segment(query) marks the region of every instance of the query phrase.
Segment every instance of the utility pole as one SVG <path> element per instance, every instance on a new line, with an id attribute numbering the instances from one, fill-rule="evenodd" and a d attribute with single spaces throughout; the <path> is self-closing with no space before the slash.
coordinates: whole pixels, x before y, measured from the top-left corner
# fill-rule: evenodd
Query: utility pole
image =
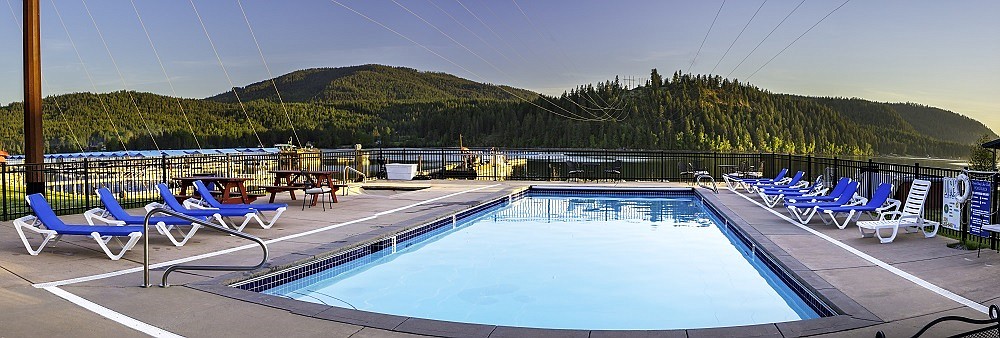
<path id="1" fill-rule="evenodd" d="M 23 13 L 24 29 L 23 33 L 24 95 L 24 124 L 26 184 L 26 192 L 30 194 L 43 192 L 45 185 L 43 172 L 44 160 L 44 144 L 42 132 L 42 102 L 41 71 L 40 32 L 40 21 L 39 0 L 23 0 Z"/>

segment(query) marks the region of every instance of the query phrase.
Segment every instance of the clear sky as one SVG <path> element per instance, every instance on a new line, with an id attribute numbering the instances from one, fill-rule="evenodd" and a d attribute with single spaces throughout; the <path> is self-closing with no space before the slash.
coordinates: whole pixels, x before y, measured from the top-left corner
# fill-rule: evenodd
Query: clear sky
<path id="1" fill-rule="evenodd" d="M 878 101 L 913 102 L 944 108 L 978 119 L 997 132 L 1000 125 L 1000 0 L 934 1 L 890 0 L 852 0 L 821 22 L 843 0 L 732 0 L 726 1 L 604 0 L 336 0 L 389 28 L 385 28 L 334 2 L 321 0 L 283 1 L 242 0 L 243 6 L 274 76 L 304 68 L 345 66 L 375 63 L 450 73 L 477 81 L 509 85 L 555 95 L 576 85 L 621 77 L 647 79 L 652 68 L 667 76 L 677 70 L 716 74 L 748 81 L 772 92 L 820 96 L 859 97 Z M 53 0 L 41 0 L 44 89 L 45 95 L 87 91 L 108 92 L 124 88 L 173 95 L 129 0 Z M 228 90 L 229 83 L 189 1 L 133 0 L 179 96 L 203 98 Z M 194 0 L 235 87 L 269 78 L 236 0 Z M 0 103 L 22 100 L 21 40 L 18 26 L 21 15 L 21 0 L 5 0 L 0 26 L 0 73 Z M 124 85 L 83 5 L 87 4 L 124 78 Z M 765 36 L 801 2 L 801 6 L 765 40 Z M 818 25 L 782 53 L 778 53 L 819 21 Z M 759 7 L 759 13 L 733 45 L 734 41 Z M 56 10 L 61 14 L 72 40 L 60 22 Z M 707 35 L 717 12 L 718 20 Z M 83 63 L 73 50 L 75 43 Z"/>

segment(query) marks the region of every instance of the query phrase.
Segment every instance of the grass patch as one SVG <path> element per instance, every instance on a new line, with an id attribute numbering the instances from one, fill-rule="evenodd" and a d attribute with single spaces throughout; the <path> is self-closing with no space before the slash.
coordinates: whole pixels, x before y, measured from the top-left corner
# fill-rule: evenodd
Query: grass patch
<path id="1" fill-rule="evenodd" d="M 961 241 L 961 234 L 953 234 L 949 232 L 939 232 L 939 235 L 957 240 L 959 240 L 959 242 L 947 244 L 949 248 L 964 250 L 978 250 L 982 248 L 986 249 L 990 249 L 990 239 L 972 235 L 967 235 L 965 242 Z"/>

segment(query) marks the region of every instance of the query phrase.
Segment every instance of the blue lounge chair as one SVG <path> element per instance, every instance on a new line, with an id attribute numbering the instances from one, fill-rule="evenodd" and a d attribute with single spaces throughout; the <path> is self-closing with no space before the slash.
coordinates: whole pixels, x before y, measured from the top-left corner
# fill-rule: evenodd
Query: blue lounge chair
<path id="1" fill-rule="evenodd" d="M 200 199 L 187 199 L 184 204 L 187 207 L 197 209 L 219 209 L 244 210 L 249 208 L 255 210 L 259 216 L 257 219 L 264 230 L 270 228 L 287 208 L 288 204 L 280 203 L 254 204 L 224 204 L 215 199 L 210 190 L 202 181 L 198 180 L 193 182 L 196 192 L 200 197 Z M 263 220 L 264 215 L 261 213 L 265 211 L 275 212 L 271 219 L 265 222 Z"/>
<path id="2" fill-rule="evenodd" d="M 89 236 L 95 239 L 106 255 L 113 260 L 118 260 L 130 249 L 135 245 L 142 235 L 143 226 L 94 226 L 82 224 L 67 224 L 57 216 L 42 194 L 32 194 L 25 197 L 35 215 L 22 217 L 14 220 L 15 228 L 29 254 L 37 256 L 52 239 L 55 244 L 63 235 L 76 235 Z M 128 241 L 123 244 L 120 252 L 114 254 L 106 244 L 116 237 L 129 237 Z M 31 246 L 23 230 L 30 230 L 45 237 L 36 249 Z"/>
<path id="3" fill-rule="evenodd" d="M 743 178 L 733 175 L 723 175 L 723 177 L 726 182 L 729 189 L 735 191 L 741 185 L 748 193 L 752 193 L 750 186 L 757 183 L 772 184 L 783 182 L 786 178 L 788 169 L 783 167 L 773 179 L 765 178 Z"/>
<path id="4" fill-rule="evenodd" d="M 155 203 L 151 203 L 146 206 L 147 211 L 157 207 L 165 207 L 192 217 L 208 217 L 219 222 L 220 225 L 240 231 L 252 220 L 256 219 L 259 223 L 264 224 L 257 215 L 257 211 L 251 208 L 229 209 L 191 209 L 184 206 L 174 197 L 165 183 L 159 183 L 156 187 L 164 201 L 164 204 Z M 225 219 L 237 216 L 245 217 L 243 223 L 238 226 L 231 226 Z"/>
<path id="5" fill-rule="evenodd" d="M 799 202 L 829 202 L 834 200 L 839 197 L 848 186 L 852 179 L 848 177 L 842 177 L 829 193 L 829 194 L 821 196 L 791 196 L 784 198 L 784 204 Z"/>
<path id="6" fill-rule="evenodd" d="M 102 187 L 97 190 L 97 194 L 104 207 L 91 209 L 83 213 L 89 225 L 94 225 L 94 219 L 111 225 L 141 225 L 145 224 L 145 216 L 134 215 L 130 214 L 123 208 L 109 189 Z M 182 219 L 174 217 L 165 217 L 160 216 L 150 218 L 150 222 L 160 234 L 167 236 L 170 241 L 176 246 L 183 246 L 197 231 L 202 225 Z M 187 232 L 180 231 L 178 226 L 192 226 Z M 171 231 L 178 228 L 180 240 L 177 239 Z M 204 221 L 207 217 L 195 217 Z"/>
<path id="7" fill-rule="evenodd" d="M 882 183 L 876 190 L 869 201 L 863 205 L 851 206 L 821 206 L 816 208 L 825 224 L 833 223 L 840 229 L 845 229 L 848 224 L 852 221 L 857 221 L 863 213 L 868 213 L 875 220 L 874 214 L 896 209 L 900 206 L 900 201 L 889 198 L 893 188 L 892 184 L 886 183 Z M 842 223 L 836 218 L 843 213 L 847 215 Z M 829 220 L 825 217 L 829 215 Z"/>
<path id="8" fill-rule="evenodd" d="M 760 196 L 767 206 L 772 208 L 782 201 L 787 197 L 818 196 L 825 194 L 829 189 L 828 185 L 823 180 L 823 176 L 819 176 L 816 181 L 812 186 L 781 188 L 767 188 L 759 191 Z"/>
<path id="9" fill-rule="evenodd" d="M 783 181 L 779 183 L 756 183 L 750 185 L 752 192 L 758 192 L 765 189 L 790 188 L 794 188 L 806 186 L 809 182 L 802 182 L 802 178 L 806 175 L 803 171 L 797 171 L 795 175 L 791 179 L 787 181 Z"/>
<path id="10" fill-rule="evenodd" d="M 852 180 L 848 185 L 836 199 L 832 201 L 820 201 L 800 202 L 786 203 L 786 207 L 790 215 L 797 218 L 802 224 L 807 224 L 816 213 L 817 209 L 822 206 L 841 206 L 862 204 L 864 202 L 854 198 L 858 187 L 858 182 Z"/>

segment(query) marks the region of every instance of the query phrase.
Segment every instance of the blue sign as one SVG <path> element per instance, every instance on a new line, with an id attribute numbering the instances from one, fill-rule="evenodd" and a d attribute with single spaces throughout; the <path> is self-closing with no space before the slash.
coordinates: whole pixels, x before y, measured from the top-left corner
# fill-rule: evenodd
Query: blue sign
<path id="1" fill-rule="evenodd" d="M 983 231 L 981 227 L 991 224 L 991 200 L 992 196 L 991 185 L 990 181 L 974 180 L 970 180 L 972 189 L 969 201 L 971 215 L 970 216 L 970 225 L 969 230 L 971 234 L 983 237 L 989 237 L 989 232 Z"/>

